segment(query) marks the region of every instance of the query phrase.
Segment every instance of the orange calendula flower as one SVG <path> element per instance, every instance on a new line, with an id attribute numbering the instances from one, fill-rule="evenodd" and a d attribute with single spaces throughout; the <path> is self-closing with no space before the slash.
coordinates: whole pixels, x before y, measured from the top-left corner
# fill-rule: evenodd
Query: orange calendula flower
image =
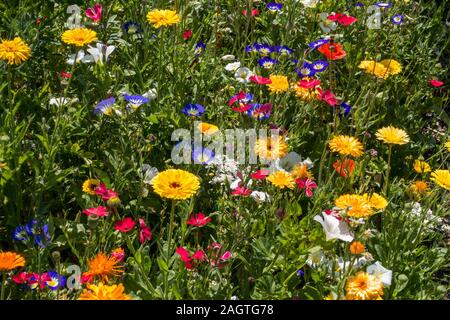
<path id="1" fill-rule="evenodd" d="M 431 167 L 430 166 L 427 162 L 419 160 L 415 160 L 414 165 L 414 170 L 418 173 L 426 173 L 431 171 Z"/>
<path id="2" fill-rule="evenodd" d="M 402 145 L 408 143 L 410 140 L 408 135 L 404 130 L 396 128 L 392 126 L 387 126 L 389 127 L 384 127 L 380 129 L 376 132 L 376 135 L 377 139 L 383 141 L 384 143 L 391 144 L 395 144 Z"/>
<path id="3" fill-rule="evenodd" d="M 269 175 L 267 179 L 272 183 L 272 184 L 281 189 L 287 188 L 292 189 L 294 189 L 295 185 L 295 181 L 293 177 L 288 173 L 284 171 L 277 171 Z"/>
<path id="4" fill-rule="evenodd" d="M 8 62 L 8 64 L 13 65 L 18 65 L 29 59 L 31 55 L 31 50 L 27 44 L 19 37 L 16 37 L 12 40 L 0 40 L 0 60 L 4 60 Z"/>
<path id="5" fill-rule="evenodd" d="M 102 283 L 97 284 L 99 285 L 92 284 L 88 284 L 86 290 L 85 288 L 78 299 L 79 300 L 131 300 L 130 296 L 124 293 L 124 287 L 122 284 L 114 285 L 106 285 Z"/>
<path id="6" fill-rule="evenodd" d="M 353 194 L 346 194 L 339 197 L 335 200 L 335 205 L 342 210 L 346 210 L 346 214 L 351 217 L 360 218 L 365 218 L 371 216 L 373 213 L 372 207 L 366 197 L 364 196 Z"/>
<path id="7" fill-rule="evenodd" d="M 329 60 L 336 60 L 343 59 L 346 55 L 346 53 L 341 44 L 335 43 L 326 43 L 318 48 L 317 50 L 321 53 L 325 55 Z"/>
<path id="8" fill-rule="evenodd" d="M 431 180 L 441 187 L 447 190 L 450 190 L 450 170 L 435 170 L 431 175 Z"/>
<path id="9" fill-rule="evenodd" d="M 383 285 L 380 279 L 375 276 L 369 274 L 365 272 L 359 272 L 357 275 L 348 279 L 346 285 L 346 300 L 378 300 L 382 299 L 383 294 Z"/>
<path id="10" fill-rule="evenodd" d="M 350 248 L 349 248 L 351 253 L 355 255 L 363 253 L 365 250 L 365 245 L 358 241 L 355 241 L 350 244 Z"/>
<path id="11" fill-rule="evenodd" d="M 174 10 L 152 10 L 147 14 L 147 18 L 148 22 L 152 24 L 155 28 L 159 28 L 162 26 L 169 26 L 173 24 L 179 23 L 181 20 L 176 11 Z"/>
<path id="12" fill-rule="evenodd" d="M 205 122 L 201 122 L 198 126 L 197 128 L 204 134 L 208 135 L 212 135 L 219 131 L 219 128 L 216 126 Z"/>
<path id="13" fill-rule="evenodd" d="M 98 186 L 99 188 L 100 182 L 100 181 L 96 179 L 88 179 L 83 183 L 82 190 L 82 191 L 90 195 L 96 195 L 95 191 Z"/>
<path id="14" fill-rule="evenodd" d="M 123 272 L 123 266 L 119 265 L 119 261 L 113 256 L 108 256 L 100 251 L 93 259 L 88 261 L 89 270 L 85 275 L 96 277 L 100 277 L 103 282 L 108 282 L 108 277 L 113 276 L 120 276 Z"/>
<path id="15" fill-rule="evenodd" d="M 288 149 L 288 146 L 283 136 L 273 136 L 275 137 L 262 138 L 257 140 L 254 148 L 256 155 L 264 159 L 271 160 L 275 160 L 275 159 L 284 157 L 287 153 Z"/>
<path id="16" fill-rule="evenodd" d="M 198 177 L 191 173 L 183 170 L 175 169 L 169 169 L 162 172 L 158 173 L 156 177 L 153 179 L 152 183 L 154 191 L 159 195 L 164 198 L 179 200 L 188 199 L 195 195 L 200 186 L 200 181 Z"/>
<path id="17" fill-rule="evenodd" d="M 350 159 L 345 159 L 341 160 L 338 160 L 333 163 L 333 167 L 341 176 L 345 178 L 351 175 L 354 170 L 356 166 L 356 164 L 354 160 Z"/>
<path id="18" fill-rule="evenodd" d="M 23 267 L 25 264 L 25 259 L 20 255 L 13 252 L 0 252 L 0 272 L 4 272 L 13 270 L 14 269 L 19 267 Z"/>
<path id="19" fill-rule="evenodd" d="M 414 181 L 410 188 L 414 195 L 419 197 L 422 196 L 426 195 L 430 193 L 430 190 L 428 185 L 427 182 L 419 180 L 418 181 Z"/>
<path id="20" fill-rule="evenodd" d="M 383 210 L 387 207 L 388 203 L 388 201 L 382 196 L 376 193 L 371 194 L 373 195 L 364 194 L 364 196 L 367 200 L 372 208 L 379 210 Z"/>
<path id="21" fill-rule="evenodd" d="M 270 77 L 271 83 L 267 84 L 268 90 L 272 93 L 281 93 L 286 92 L 289 88 L 289 84 L 288 79 L 286 76 L 278 75 L 270 75 Z"/>
<path id="22" fill-rule="evenodd" d="M 350 155 L 356 157 L 360 157 L 363 153 L 363 146 L 361 142 L 357 138 L 349 136 L 344 135 L 340 135 L 334 137 L 329 143 L 330 149 L 334 152 L 336 152 L 342 155 Z"/>
<path id="23" fill-rule="evenodd" d="M 313 179 L 311 172 L 309 172 L 308 167 L 306 164 L 298 164 L 294 166 L 290 173 L 294 179 L 299 179 L 303 180 L 308 179 Z"/>
<path id="24" fill-rule="evenodd" d="M 67 30 L 62 34 L 61 39 L 64 43 L 74 45 L 80 47 L 84 46 L 92 42 L 97 40 L 97 36 L 96 32 L 87 28 L 77 28 L 73 29 Z"/>

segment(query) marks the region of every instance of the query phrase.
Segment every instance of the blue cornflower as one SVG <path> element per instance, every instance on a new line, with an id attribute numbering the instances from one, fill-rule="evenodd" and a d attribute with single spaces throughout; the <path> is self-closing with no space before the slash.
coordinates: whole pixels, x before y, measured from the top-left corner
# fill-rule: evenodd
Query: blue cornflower
<path id="1" fill-rule="evenodd" d="M 399 25 L 403 23 L 404 18 L 401 14 L 397 14 L 393 16 L 392 16 L 391 20 L 394 25 Z"/>
<path id="2" fill-rule="evenodd" d="M 315 71 L 312 66 L 312 65 L 306 62 L 305 61 L 301 69 L 296 68 L 296 71 L 299 76 L 304 77 L 311 77 L 315 75 Z"/>
<path id="3" fill-rule="evenodd" d="M 344 112 L 344 116 L 346 116 L 350 113 L 352 106 L 346 103 L 347 102 L 342 102 L 340 106 L 342 109 L 343 107 Z"/>
<path id="4" fill-rule="evenodd" d="M 266 8 L 272 12 L 276 12 L 281 10 L 283 6 L 283 5 L 284 4 L 273 2 L 266 4 Z"/>
<path id="5" fill-rule="evenodd" d="M 259 52 L 261 55 L 265 56 L 269 55 L 274 50 L 273 47 L 272 47 L 267 44 L 254 43 L 254 47 L 258 53 Z"/>
<path id="6" fill-rule="evenodd" d="M 304 271 L 302 269 L 298 269 L 300 270 L 297 270 L 297 276 L 299 277 L 303 277 L 304 275 Z"/>
<path id="7" fill-rule="evenodd" d="M 199 147 L 201 148 L 194 148 L 194 150 L 192 156 L 193 159 L 195 164 L 207 164 L 213 160 L 215 155 L 213 150 L 211 150 L 207 148 Z"/>
<path id="8" fill-rule="evenodd" d="M 330 41 L 327 39 L 319 39 L 313 42 L 309 43 L 309 47 L 313 50 L 314 50 L 323 45 L 324 44 L 328 43 Z"/>
<path id="9" fill-rule="evenodd" d="M 203 53 L 206 48 L 206 44 L 201 41 L 199 41 L 196 45 L 194 49 L 194 51 L 195 55 L 199 55 Z"/>
<path id="10" fill-rule="evenodd" d="M 357 2 L 355 6 L 358 7 L 362 7 L 365 5 L 363 3 L 359 2 L 358 3 Z"/>
<path id="11" fill-rule="evenodd" d="M 136 110 L 138 108 L 142 105 L 142 104 L 147 103 L 150 101 L 149 99 L 140 95 L 130 95 L 126 94 L 125 93 L 124 98 L 127 102 L 129 102 L 128 106 Z"/>
<path id="12" fill-rule="evenodd" d="M 319 60 L 314 62 L 310 65 L 315 72 L 323 72 L 328 66 L 329 65 L 328 62 L 321 60 Z"/>
<path id="13" fill-rule="evenodd" d="M 25 227 L 23 226 L 17 226 L 14 231 L 13 234 L 13 239 L 17 241 L 21 241 L 24 242 L 28 240 L 28 233 Z"/>
<path id="14" fill-rule="evenodd" d="M 291 55 L 294 51 L 295 50 L 291 49 L 288 47 L 284 45 L 282 46 L 276 46 L 275 49 L 277 53 L 279 53 L 283 55 Z"/>
<path id="15" fill-rule="evenodd" d="M 273 65 L 278 63 L 278 60 L 276 59 L 272 59 L 268 57 L 264 57 L 260 59 L 259 58 L 258 62 L 263 68 L 267 69 L 271 69 L 273 66 Z"/>
<path id="16" fill-rule="evenodd" d="M 193 117 L 198 117 L 202 115 L 205 111 L 204 107 L 202 105 L 198 104 L 197 104 L 187 103 L 182 110 L 183 113 L 188 116 Z"/>
<path id="17" fill-rule="evenodd" d="M 112 110 L 112 108 L 116 101 L 114 97 L 110 97 L 112 98 L 105 99 L 101 101 L 95 106 L 94 111 L 94 115 L 98 115 L 103 114 L 110 116 L 112 115 L 113 108 Z"/>
<path id="18" fill-rule="evenodd" d="M 38 223 L 36 219 L 33 219 L 27 224 L 25 226 L 26 233 L 31 237 L 35 236 L 38 232 Z"/>
<path id="19" fill-rule="evenodd" d="M 45 284 L 53 291 L 58 289 L 59 288 L 57 287 L 62 288 L 64 287 L 66 283 L 66 279 L 64 276 L 60 275 L 55 271 L 50 271 L 46 273 L 48 277 L 49 278 L 51 279 L 47 280 Z"/>
<path id="20" fill-rule="evenodd" d="M 122 29 L 123 29 L 125 33 L 130 34 L 137 34 L 142 33 L 142 29 L 139 23 L 131 21 L 128 21 L 122 25 Z"/>
<path id="21" fill-rule="evenodd" d="M 378 2 L 380 3 L 376 3 L 375 5 L 381 8 L 389 8 L 393 5 L 389 2 Z"/>

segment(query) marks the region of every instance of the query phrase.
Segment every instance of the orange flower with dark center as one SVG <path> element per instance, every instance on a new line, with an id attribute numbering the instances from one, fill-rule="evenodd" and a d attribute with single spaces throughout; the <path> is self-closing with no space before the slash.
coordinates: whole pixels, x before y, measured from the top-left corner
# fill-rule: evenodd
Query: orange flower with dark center
<path id="1" fill-rule="evenodd" d="M 24 266 L 25 264 L 25 259 L 20 255 L 13 252 L 0 252 L 0 272 L 13 270 L 13 269 Z"/>
<path id="2" fill-rule="evenodd" d="M 351 243 L 350 248 L 350 252 L 355 255 L 363 253 L 365 250 L 365 245 L 358 241 L 355 241 Z"/>
<path id="3" fill-rule="evenodd" d="M 104 283 L 108 282 L 108 276 L 120 276 L 123 272 L 123 266 L 118 265 L 119 261 L 113 256 L 108 256 L 101 252 L 100 252 L 93 259 L 88 261 L 89 270 L 86 275 L 95 277 L 99 276 Z"/>
<path id="4" fill-rule="evenodd" d="M 333 167 L 341 176 L 345 178 L 351 175 L 355 168 L 356 164 L 354 160 L 350 159 L 344 159 L 342 160 L 338 160 L 333 163 Z"/>
<path id="5" fill-rule="evenodd" d="M 323 54 L 330 60 L 338 60 L 342 59 L 346 56 L 346 52 L 344 50 L 342 45 L 337 43 L 326 43 L 318 48 L 318 51 Z"/>

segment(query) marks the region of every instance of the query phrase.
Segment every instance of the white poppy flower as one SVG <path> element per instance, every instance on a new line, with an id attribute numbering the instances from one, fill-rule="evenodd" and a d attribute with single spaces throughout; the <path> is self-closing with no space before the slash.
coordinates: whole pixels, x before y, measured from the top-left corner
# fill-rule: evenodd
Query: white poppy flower
<path id="1" fill-rule="evenodd" d="M 372 275 L 373 275 L 379 279 L 384 284 L 382 285 L 388 286 L 391 284 L 392 276 L 392 271 L 383 267 L 380 262 L 379 263 L 378 261 L 373 264 L 367 267 L 366 272 Z"/>
<path id="2" fill-rule="evenodd" d="M 319 222 L 322 226 L 326 235 L 326 241 L 334 239 L 339 239 L 343 241 L 350 242 L 353 240 L 353 235 L 348 226 L 344 221 L 338 219 L 331 215 L 327 215 L 326 213 L 322 213 L 323 218 L 317 214 L 314 218 L 315 221 Z"/>
<path id="3" fill-rule="evenodd" d="M 253 191 L 250 195 L 255 201 L 259 203 L 266 202 L 270 202 L 270 197 L 267 193 L 258 191 Z"/>
<path id="4" fill-rule="evenodd" d="M 241 63 L 239 62 L 232 62 L 234 63 L 230 63 L 225 66 L 225 70 L 229 71 L 232 72 L 230 71 L 235 71 L 240 67 Z"/>

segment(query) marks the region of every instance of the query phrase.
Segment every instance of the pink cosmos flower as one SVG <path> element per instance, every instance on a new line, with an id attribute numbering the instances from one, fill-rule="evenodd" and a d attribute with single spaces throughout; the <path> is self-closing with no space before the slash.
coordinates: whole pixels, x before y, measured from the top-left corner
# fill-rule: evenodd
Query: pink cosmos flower
<path id="1" fill-rule="evenodd" d="M 104 183 L 101 183 L 95 190 L 95 192 L 96 194 L 101 196 L 102 198 L 102 200 L 106 201 L 112 198 L 117 197 L 118 197 L 118 193 L 113 191 L 112 189 L 108 189 Z"/>
<path id="2" fill-rule="evenodd" d="M 186 223 L 189 225 L 192 225 L 196 227 L 202 227 L 204 226 L 212 220 L 210 217 L 205 217 L 205 215 L 204 214 L 200 212 L 201 213 L 193 214 L 191 215 L 189 219 Z"/>
<path id="3" fill-rule="evenodd" d="M 319 99 L 325 102 L 331 106 L 335 106 L 338 102 L 338 101 L 334 94 L 329 90 L 324 91 L 320 89 L 318 89 L 319 91 Z"/>
<path id="4" fill-rule="evenodd" d="M 258 180 L 262 180 L 266 178 L 270 173 L 270 171 L 265 169 L 260 169 L 250 175 L 252 179 Z"/>
<path id="5" fill-rule="evenodd" d="M 93 7 L 95 8 L 89 8 L 86 10 L 85 11 L 86 16 L 91 19 L 96 23 L 97 23 L 101 20 L 102 14 L 102 6 L 101 4 L 97 4 Z"/>
<path id="6" fill-rule="evenodd" d="M 253 75 L 249 77 L 249 80 L 254 83 L 262 85 L 269 84 L 273 83 L 272 82 L 271 79 L 256 75 Z"/>
<path id="7" fill-rule="evenodd" d="M 115 225 L 114 229 L 119 231 L 122 232 L 126 233 L 130 231 L 134 228 L 135 224 L 135 223 L 132 218 L 128 217 L 127 217 L 122 220 L 117 221 L 115 224 Z"/>
<path id="8" fill-rule="evenodd" d="M 298 186 L 300 189 L 304 189 L 307 197 L 312 197 L 313 195 L 312 189 L 316 189 L 317 188 L 317 184 L 311 179 L 307 178 L 309 179 L 297 179 L 296 182 Z"/>
<path id="9" fill-rule="evenodd" d="M 138 221 L 139 221 L 140 229 L 139 236 L 141 245 L 142 244 L 146 242 L 144 241 L 148 241 L 152 239 L 152 235 L 150 227 L 146 225 L 145 221 L 141 218 L 139 218 Z"/>
<path id="10" fill-rule="evenodd" d="M 81 212 L 85 213 L 88 216 L 95 215 L 99 217 L 105 217 L 109 215 L 109 214 L 106 207 L 100 206 L 96 207 L 94 207 L 86 209 Z"/>
<path id="11" fill-rule="evenodd" d="M 438 80 L 432 79 L 433 80 L 429 80 L 429 84 L 434 87 L 440 87 L 444 85 L 444 82 Z"/>

